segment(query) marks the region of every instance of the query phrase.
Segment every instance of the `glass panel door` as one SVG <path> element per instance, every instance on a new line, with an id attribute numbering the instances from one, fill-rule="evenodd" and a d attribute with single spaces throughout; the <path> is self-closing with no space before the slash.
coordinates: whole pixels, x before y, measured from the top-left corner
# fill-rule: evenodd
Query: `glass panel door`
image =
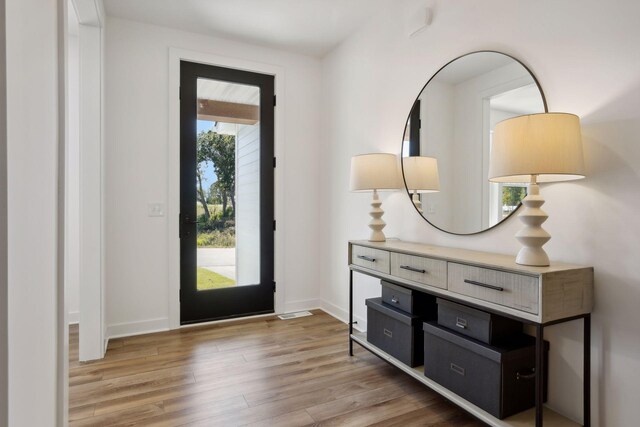
<path id="1" fill-rule="evenodd" d="M 197 241 L 197 287 L 199 291 L 227 287 L 257 284 L 260 280 L 260 107 L 260 87 L 203 78 L 197 78 L 197 114 L 196 167 L 197 179 L 196 183 Z"/>
<path id="2" fill-rule="evenodd" d="M 183 323 L 240 316 L 273 311 L 273 76 L 198 64 L 182 62 L 181 67 L 181 318 Z"/>

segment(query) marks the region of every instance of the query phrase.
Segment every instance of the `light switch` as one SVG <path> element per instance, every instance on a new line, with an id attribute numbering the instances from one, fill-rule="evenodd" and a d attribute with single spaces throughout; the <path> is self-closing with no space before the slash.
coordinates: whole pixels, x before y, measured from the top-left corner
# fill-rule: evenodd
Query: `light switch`
<path id="1" fill-rule="evenodd" d="M 162 203 L 148 203 L 148 216 L 151 217 L 163 217 L 165 213 L 164 212 L 164 204 Z"/>

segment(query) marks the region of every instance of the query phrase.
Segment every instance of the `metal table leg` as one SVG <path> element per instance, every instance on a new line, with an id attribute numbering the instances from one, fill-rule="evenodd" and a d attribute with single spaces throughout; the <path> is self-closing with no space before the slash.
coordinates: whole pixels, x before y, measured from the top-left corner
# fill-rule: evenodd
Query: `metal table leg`
<path id="1" fill-rule="evenodd" d="M 544 326 L 541 324 L 536 324 L 535 329 L 536 327 L 535 369 L 536 373 L 535 378 L 535 427 L 543 427 L 543 402 L 544 398 L 543 394 L 544 388 L 544 350 L 545 352 L 544 343 Z"/>
<path id="2" fill-rule="evenodd" d="M 350 269 L 349 274 L 349 355 L 353 357 L 353 342 L 352 338 L 353 330 L 353 270 Z"/>
<path id="3" fill-rule="evenodd" d="M 590 380 L 591 371 L 590 367 L 591 363 L 591 329 L 590 314 L 586 314 L 583 320 L 583 346 L 584 344 L 583 353 L 583 423 L 585 427 L 590 427 L 590 421 L 591 405 L 590 402 L 590 386 L 591 378 Z"/>

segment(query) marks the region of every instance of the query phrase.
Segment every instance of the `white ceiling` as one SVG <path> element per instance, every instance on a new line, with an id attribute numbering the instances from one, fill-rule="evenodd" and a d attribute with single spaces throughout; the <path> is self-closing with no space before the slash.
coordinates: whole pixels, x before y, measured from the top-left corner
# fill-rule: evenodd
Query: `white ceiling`
<path id="1" fill-rule="evenodd" d="M 536 84 L 535 83 L 508 91 L 491 98 L 490 103 L 491 108 L 521 115 L 526 114 L 532 114 L 544 112 L 544 104 L 539 90 Z"/>
<path id="2" fill-rule="evenodd" d="M 209 79 L 198 78 L 197 85 L 197 99 L 203 99 L 253 105 L 259 105 L 260 101 L 260 91 L 259 87 Z"/>
<path id="3" fill-rule="evenodd" d="M 250 43 L 321 57 L 354 32 L 372 16 L 380 6 L 394 0 L 103 0 L 107 15 L 127 19 L 193 32 L 231 38 Z"/>

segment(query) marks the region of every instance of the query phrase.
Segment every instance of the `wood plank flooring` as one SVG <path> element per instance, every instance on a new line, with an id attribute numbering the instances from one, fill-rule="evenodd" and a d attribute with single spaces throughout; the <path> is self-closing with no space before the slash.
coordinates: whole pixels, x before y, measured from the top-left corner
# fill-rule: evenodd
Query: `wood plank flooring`
<path id="1" fill-rule="evenodd" d="M 78 327 L 73 325 L 70 330 L 69 420 L 71 426 L 302 426 L 306 425 L 327 426 L 482 426 L 479 422 L 419 383 L 355 344 L 355 356 L 349 357 L 347 351 L 347 326 L 322 311 L 315 311 L 313 316 L 283 321 L 275 317 L 239 321 L 111 340 L 105 359 L 87 363 L 78 363 Z"/>

